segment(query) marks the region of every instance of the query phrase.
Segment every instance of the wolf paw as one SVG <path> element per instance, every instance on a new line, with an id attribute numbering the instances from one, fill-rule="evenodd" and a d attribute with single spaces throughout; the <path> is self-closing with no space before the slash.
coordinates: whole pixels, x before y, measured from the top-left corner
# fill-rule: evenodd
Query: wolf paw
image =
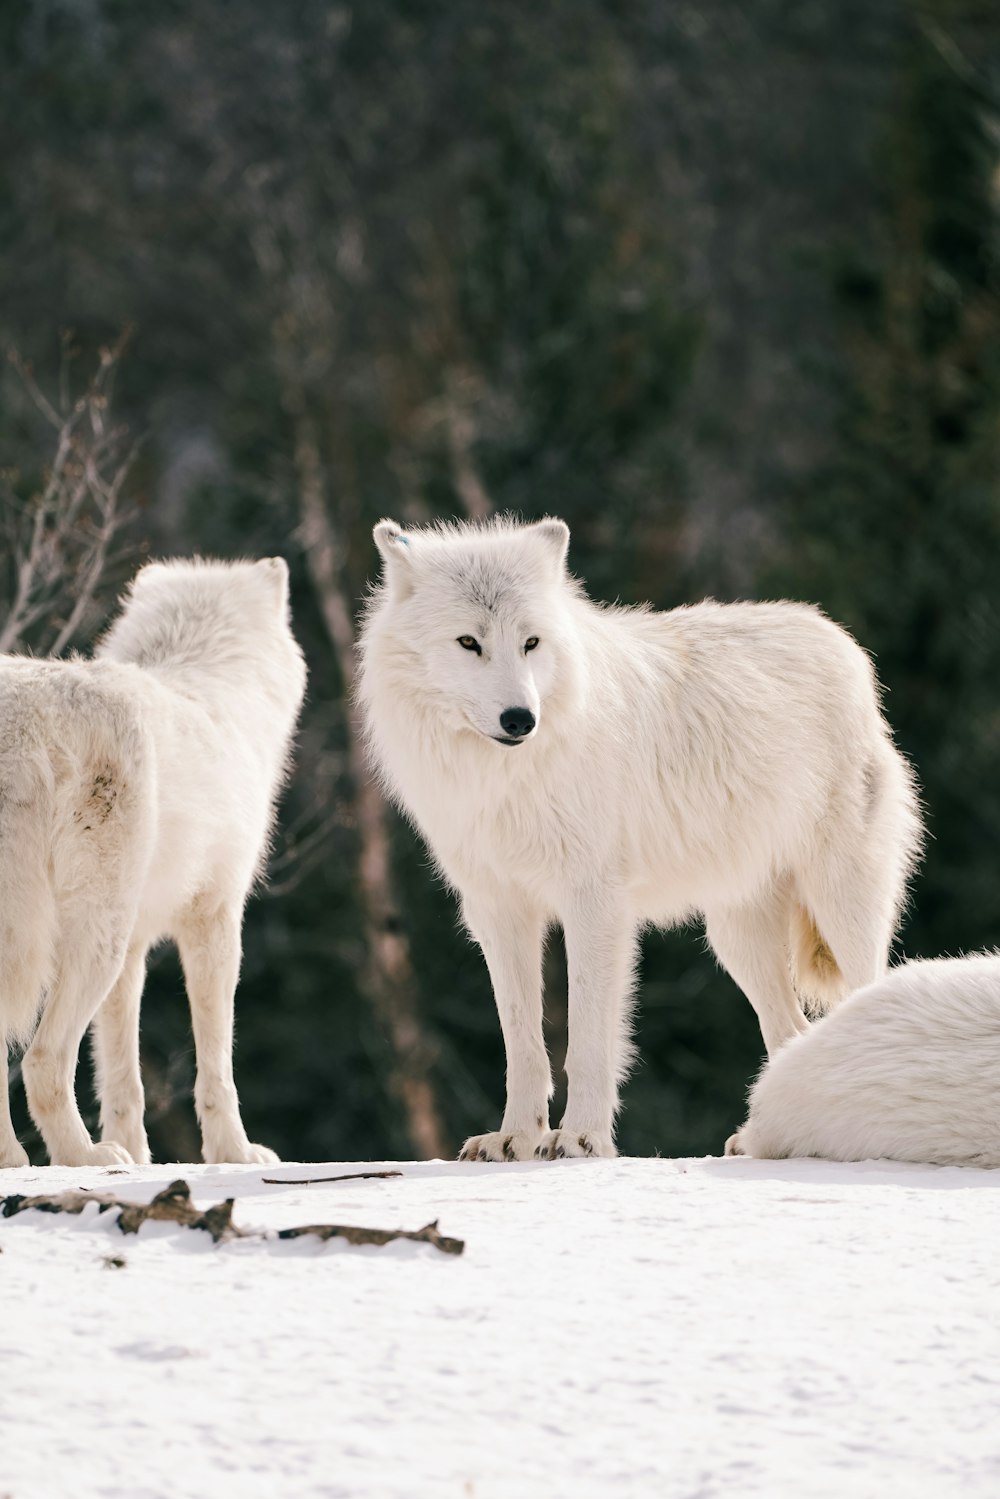
<path id="1" fill-rule="evenodd" d="M 549 1159 L 597 1157 L 612 1158 L 618 1154 L 611 1138 L 591 1131 L 575 1132 L 564 1129 L 553 1129 L 545 1134 L 533 1154 L 540 1159 Z"/>
<path id="2" fill-rule="evenodd" d="M 123 1146 L 113 1141 L 105 1141 L 98 1143 L 90 1143 L 84 1147 L 50 1153 L 51 1164 L 72 1167 L 106 1167 L 129 1166 L 135 1164 L 131 1155 Z"/>
<path id="3" fill-rule="evenodd" d="M 209 1148 L 206 1144 L 202 1156 L 207 1164 L 272 1165 L 280 1163 L 280 1157 L 272 1150 L 267 1147 L 244 1140 L 226 1142 L 218 1148 Z"/>
<path id="4" fill-rule="evenodd" d="M 281 1159 L 277 1152 L 270 1148 L 259 1144 L 249 1144 L 246 1156 L 240 1163 L 245 1164 L 268 1165 L 280 1164 Z"/>
<path id="5" fill-rule="evenodd" d="M 127 1152 L 131 1162 L 137 1165 L 147 1165 L 151 1163 L 151 1155 L 147 1139 L 144 1130 L 121 1132 L 118 1139 L 102 1137 L 102 1143 L 123 1149 Z"/>
<path id="6" fill-rule="evenodd" d="M 457 1159 L 464 1161 L 522 1161 L 531 1159 L 538 1139 L 538 1131 L 506 1131 L 502 1130 L 468 1138 Z"/>
<path id="7" fill-rule="evenodd" d="M 746 1153 L 742 1144 L 742 1129 L 737 1131 L 727 1139 L 725 1146 L 724 1153 L 727 1156 L 744 1156 Z"/>

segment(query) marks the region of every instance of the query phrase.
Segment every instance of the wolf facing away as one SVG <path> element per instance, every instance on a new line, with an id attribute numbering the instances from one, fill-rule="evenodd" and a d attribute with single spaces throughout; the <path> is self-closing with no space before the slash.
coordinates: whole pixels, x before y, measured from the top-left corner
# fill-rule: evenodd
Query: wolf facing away
<path id="1" fill-rule="evenodd" d="M 232 1074 L 233 1004 L 240 960 L 243 907 L 262 860 L 305 686 L 305 665 L 289 624 L 287 566 L 274 558 L 254 563 L 154 562 L 137 573 L 122 610 L 90 662 L 3 657 L 0 665 L 0 1167 L 28 1163 L 11 1124 L 6 1082 L 8 1044 L 29 1042 L 22 1069 L 29 1108 L 53 1163 L 72 1166 L 148 1162 L 137 1025 L 148 948 L 167 937 L 178 944 L 190 1003 L 197 1059 L 195 1099 L 207 1162 L 273 1162 L 274 1153 L 247 1140 Z M 74 1080 L 80 1041 L 92 1020 L 102 1142 L 92 1142 L 75 1103 Z"/>
<path id="2" fill-rule="evenodd" d="M 1000 1167 L 1000 1114 L 997 1079 L 1000 1075 L 1000 955 L 983 955 L 965 958 L 913 961 L 900 966 L 855 994 L 771 1059 L 751 1091 L 747 1122 L 727 1143 L 727 1154 L 771 1158 L 814 1156 L 842 1161 L 884 1158 L 934 1164 Z"/>
<path id="3" fill-rule="evenodd" d="M 507 520 L 406 530 L 386 519 L 373 532 L 384 566 L 363 622 L 360 694 L 373 759 L 386 789 L 422 833 L 444 878 L 460 894 L 463 919 L 487 959 L 507 1052 L 507 1102 L 500 1129 L 469 1138 L 462 1157 L 492 1160 L 612 1154 L 618 1088 L 630 1062 L 629 1006 L 639 929 L 704 916 L 710 946 L 753 1004 L 769 1054 L 807 1026 L 800 998 L 817 1010 L 882 974 L 921 836 L 912 772 L 892 744 L 869 659 L 849 635 L 812 607 L 790 603 L 701 604 L 664 613 L 594 604 L 566 571 L 569 528 L 556 518 L 526 526 Z M 549 1130 L 550 1069 L 542 1031 L 541 955 L 545 931 L 556 922 L 565 930 L 569 980 L 568 1097 L 561 1127 Z"/>

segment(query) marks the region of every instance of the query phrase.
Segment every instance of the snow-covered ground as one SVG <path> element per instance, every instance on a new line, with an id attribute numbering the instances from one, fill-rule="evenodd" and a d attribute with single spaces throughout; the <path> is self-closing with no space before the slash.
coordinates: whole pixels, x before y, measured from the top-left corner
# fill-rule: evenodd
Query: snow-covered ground
<path id="1" fill-rule="evenodd" d="M 13 1499 L 170 1496 L 294 1499 L 301 1495 L 433 1499 L 715 1499 L 945 1499 L 995 1499 L 1000 1492 L 1000 1172 L 896 1166 L 710 1159 L 585 1161 L 515 1165 L 401 1164 L 402 1178 L 295 1187 L 264 1185 L 262 1176 L 311 1177 L 389 1165 L 255 1168 L 153 1167 L 126 1172 L 23 1169 L 0 1174 L 0 1193 L 40 1193 L 78 1185 L 144 1200 L 182 1174 L 200 1206 L 234 1194 L 238 1224 L 274 1228 L 322 1220 L 414 1229 L 437 1217 L 442 1232 L 467 1241 L 461 1259 L 419 1243 L 355 1249 L 340 1243 L 245 1241 L 214 1247 L 206 1234 L 158 1223 L 125 1238 L 107 1217 L 28 1214 L 0 1222 L 0 1495 Z"/>

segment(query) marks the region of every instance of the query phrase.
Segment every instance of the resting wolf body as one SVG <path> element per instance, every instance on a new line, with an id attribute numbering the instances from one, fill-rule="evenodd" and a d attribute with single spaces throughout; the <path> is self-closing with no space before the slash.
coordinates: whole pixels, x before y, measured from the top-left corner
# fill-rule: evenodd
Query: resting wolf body
<path id="1" fill-rule="evenodd" d="M 769 1063 L 752 1089 L 747 1124 L 728 1142 L 727 1153 L 770 1158 L 814 1156 L 844 1161 L 884 1158 L 935 1164 L 1000 1167 L 1000 1108 L 997 1101 L 1000 1072 L 1000 956 L 984 955 L 966 958 L 916 961 L 902 965 L 848 998 L 841 1007 L 785 1046 Z"/>
<path id="2" fill-rule="evenodd" d="M 30 1042 L 22 1063 L 28 1104 L 54 1164 L 83 1165 L 148 1160 L 138 1048 L 138 1016 L 148 948 L 165 937 L 178 943 L 190 1001 L 197 1055 L 196 1101 L 206 1161 L 273 1161 L 274 1153 L 250 1143 L 242 1126 L 232 1072 L 233 997 L 239 971 L 242 910 L 262 858 L 305 684 L 305 667 L 288 622 L 287 567 L 279 558 L 255 563 L 154 563 L 142 569 L 93 662 L 0 658 L 0 1055 L 0 1166 L 27 1162 L 11 1126 L 6 1085 L 7 1044 Z M 92 1143 L 77 1109 L 73 1087 L 80 1039 L 92 1020 L 103 1141 Z"/>
<path id="3" fill-rule="evenodd" d="M 921 835 L 912 775 L 890 740 L 869 659 L 848 635 L 812 607 L 789 603 L 720 605 L 709 602 L 664 613 L 595 605 L 565 570 L 569 530 L 554 519 L 523 527 L 508 521 L 407 530 L 385 520 L 374 531 L 385 569 L 363 625 L 360 691 L 374 761 L 387 789 L 423 834 L 445 879 L 460 893 L 464 921 L 486 955 L 507 1049 L 507 1104 L 500 1129 L 470 1138 L 466 1156 L 519 1159 L 532 1155 L 611 1155 L 618 1086 L 629 1065 L 629 1002 L 639 929 L 704 915 L 709 943 L 756 1009 L 769 1054 L 807 1025 L 798 993 L 817 1009 L 882 973 Z M 569 970 L 568 1101 L 561 1128 L 549 1131 L 550 1070 L 542 1035 L 541 953 L 546 928 L 564 926 Z"/>

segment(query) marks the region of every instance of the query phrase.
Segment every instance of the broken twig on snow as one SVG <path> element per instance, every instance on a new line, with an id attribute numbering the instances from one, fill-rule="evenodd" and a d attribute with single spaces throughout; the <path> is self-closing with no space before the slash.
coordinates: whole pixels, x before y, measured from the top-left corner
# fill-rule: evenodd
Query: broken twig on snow
<path id="1" fill-rule="evenodd" d="M 81 1214 L 90 1204 L 96 1203 L 100 1213 L 118 1208 L 117 1225 L 123 1233 L 136 1233 L 146 1221 L 172 1221 L 186 1227 L 206 1230 L 216 1244 L 237 1239 L 291 1239 L 312 1235 L 323 1241 L 336 1237 L 345 1239 L 349 1244 L 382 1246 L 397 1239 L 430 1243 L 442 1252 L 457 1255 L 463 1253 L 464 1241 L 440 1235 L 436 1221 L 416 1231 L 375 1229 L 355 1225 L 321 1224 L 294 1227 L 276 1231 L 241 1229 L 231 1221 L 235 1199 L 229 1198 L 202 1211 L 192 1204 L 190 1189 L 186 1181 L 178 1178 L 148 1203 L 138 1203 L 119 1198 L 113 1194 L 74 1190 L 48 1195 L 30 1196 L 15 1194 L 0 1199 L 0 1212 L 5 1218 L 30 1210 L 57 1213 Z"/>

